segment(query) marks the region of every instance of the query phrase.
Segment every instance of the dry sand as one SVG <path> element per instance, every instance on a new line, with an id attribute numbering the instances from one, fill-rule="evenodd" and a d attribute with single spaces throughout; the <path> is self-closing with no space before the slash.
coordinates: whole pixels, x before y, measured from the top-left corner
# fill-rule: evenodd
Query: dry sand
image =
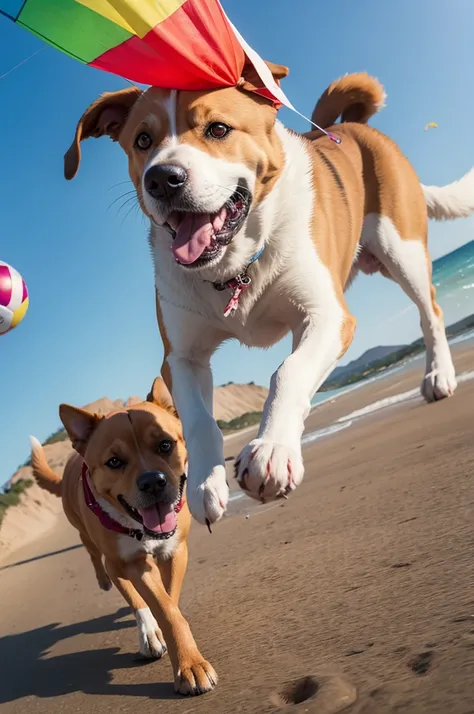
<path id="1" fill-rule="evenodd" d="M 474 381 L 462 383 L 453 399 L 429 406 L 415 400 L 356 422 L 349 428 L 305 448 L 306 479 L 289 501 L 259 506 L 243 498 L 232 503 L 231 514 L 216 526 L 212 536 L 199 526 L 192 528 L 190 565 L 181 603 L 199 645 L 221 676 L 216 692 L 197 699 L 177 699 L 172 692 L 170 662 L 143 664 L 134 659 L 137 638 L 134 625 L 117 592 L 99 593 L 86 553 L 78 545 L 77 535 L 62 518 L 47 536 L 5 560 L 0 575 L 1 610 L 0 617 L 0 705 L 2 714 L 42 714 L 128 712 L 179 714 L 265 714 L 286 711 L 279 696 L 286 683 L 308 678 L 295 694 L 315 696 L 287 711 L 327 714 L 357 698 L 345 711 L 357 714 L 470 714 L 474 713 L 473 410 Z M 420 365 L 417 370 L 345 396 L 312 412 L 310 430 L 390 393 L 405 391 L 420 381 Z M 472 368 L 474 352 L 465 345 L 454 350 L 459 373 Z M 229 457 L 238 451 L 243 435 L 227 441 Z"/>

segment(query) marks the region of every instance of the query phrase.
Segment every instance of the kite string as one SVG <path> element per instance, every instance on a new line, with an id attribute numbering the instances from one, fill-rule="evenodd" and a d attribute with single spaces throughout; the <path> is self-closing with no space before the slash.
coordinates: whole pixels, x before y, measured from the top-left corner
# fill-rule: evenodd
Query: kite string
<path id="1" fill-rule="evenodd" d="M 320 131 L 337 144 L 341 144 L 341 139 L 335 135 L 331 132 L 329 132 L 317 124 L 300 112 L 294 107 L 292 105 L 292 110 L 302 118 L 309 122 L 315 128 Z"/>
<path id="2" fill-rule="evenodd" d="M 35 56 L 37 55 L 45 49 L 45 47 L 41 47 L 36 51 L 13 67 L 9 70 L 0 76 L 0 80 L 4 79 L 6 77 L 20 67 L 26 63 Z"/>

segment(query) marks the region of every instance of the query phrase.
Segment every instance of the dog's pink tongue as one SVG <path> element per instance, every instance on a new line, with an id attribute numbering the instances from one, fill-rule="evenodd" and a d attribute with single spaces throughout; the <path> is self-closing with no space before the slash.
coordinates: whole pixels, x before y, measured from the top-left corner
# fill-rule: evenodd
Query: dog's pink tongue
<path id="1" fill-rule="evenodd" d="M 170 504 L 164 504 L 160 503 L 149 507 L 141 509 L 138 509 L 140 514 L 147 529 L 154 532 L 160 533 L 168 533 L 173 531 L 176 527 L 177 523 L 177 519 L 174 507 Z"/>
<path id="2" fill-rule="evenodd" d="M 214 228 L 209 214 L 200 214 L 186 213 L 176 229 L 176 236 L 173 242 L 172 248 L 175 258 L 182 264 L 191 264 L 198 260 L 204 250 L 210 246 L 214 233 Z"/>

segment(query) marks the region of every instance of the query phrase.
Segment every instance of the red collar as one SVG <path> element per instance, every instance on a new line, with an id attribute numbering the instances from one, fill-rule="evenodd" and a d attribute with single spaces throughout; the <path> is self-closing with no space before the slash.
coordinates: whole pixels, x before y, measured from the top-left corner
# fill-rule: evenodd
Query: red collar
<path id="1" fill-rule="evenodd" d="M 128 528 L 114 519 L 100 506 L 93 493 L 89 484 L 90 472 L 85 461 L 82 462 L 81 477 L 85 502 L 87 506 L 98 518 L 101 523 L 106 529 L 122 534 L 127 535 L 141 541 L 145 535 L 148 537 L 158 539 L 167 539 L 174 535 L 174 531 L 168 534 L 158 534 L 148 530 L 143 525 L 143 529 Z M 179 513 L 183 506 L 183 486 L 186 478 L 184 474 L 181 478 L 180 499 L 178 503 L 175 507 L 175 512 Z"/>

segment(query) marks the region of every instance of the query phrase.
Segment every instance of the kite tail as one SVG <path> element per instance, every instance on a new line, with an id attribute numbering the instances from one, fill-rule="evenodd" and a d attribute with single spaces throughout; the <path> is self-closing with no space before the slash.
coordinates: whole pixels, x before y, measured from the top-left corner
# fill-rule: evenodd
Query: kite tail
<path id="1" fill-rule="evenodd" d="M 34 477 L 39 486 L 50 493 L 57 496 L 61 496 L 61 477 L 54 473 L 48 464 L 41 443 L 34 437 L 30 435 L 31 449 L 31 464 Z"/>
<path id="2" fill-rule="evenodd" d="M 341 122 L 348 122 L 367 123 L 371 116 L 384 107 L 386 96 L 383 86 L 376 78 L 370 76 L 364 72 L 348 74 L 334 81 L 321 96 L 316 105 L 312 115 L 312 121 L 324 128 L 333 126 L 338 118 L 341 117 Z"/>
<path id="3" fill-rule="evenodd" d="M 427 208 L 428 217 L 438 221 L 445 220 L 449 220 L 468 216 L 474 212 L 474 169 L 472 169 L 459 180 L 445 186 L 422 186 Z"/>

